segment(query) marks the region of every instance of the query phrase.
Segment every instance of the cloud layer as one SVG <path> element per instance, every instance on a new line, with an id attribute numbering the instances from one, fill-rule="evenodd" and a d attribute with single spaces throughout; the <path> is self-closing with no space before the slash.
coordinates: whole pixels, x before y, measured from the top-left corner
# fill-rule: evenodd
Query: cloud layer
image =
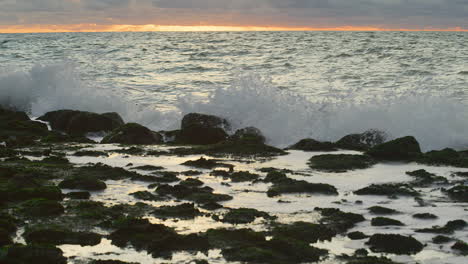
<path id="1" fill-rule="evenodd" d="M 211 25 L 234 26 L 270 26 L 293 27 L 330 27 L 353 26 L 373 26 L 387 28 L 451 28 L 455 27 L 468 28 L 468 0 L 33 0 L 0 0 L 0 26 L 45 24 L 49 25 L 86 24 L 97 24 L 101 25 L 122 24 L 132 25 L 145 24 L 170 25 Z"/>

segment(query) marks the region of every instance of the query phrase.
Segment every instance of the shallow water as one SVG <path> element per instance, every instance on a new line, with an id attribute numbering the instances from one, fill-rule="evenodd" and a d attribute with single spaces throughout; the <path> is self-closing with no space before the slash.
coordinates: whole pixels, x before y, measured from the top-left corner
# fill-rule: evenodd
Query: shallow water
<path id="1" fill-rule="evenodd" d="M 311 170 L 307 165 L 307 159 L 322 152 L 291 151 L 288 155 L 282 156 L 266 161 L 233 161 L 226 157 L 226 162 L 235 165 L 235 170 L 246 170 L 264 175 L 257 170 L 266 167 L 285 168 L 294 171 L 288 177 L 318 183 L 328 183 L 333 185 L 340 191 L 338 196 L 294 194 L 272 198 L 268 198 L 265 193 L 269 185 L 264 183 L 233 183 L 228 180 L 208 175 L 211 170 L 201 170 L 203 174 L 193 177 L 201 180 L 217 192 L 234 196 L 233 200 L 222 203 L 224 207 L 238 208 L 242 207 L 253 208 L 267 212 L 278 217 L 277 222 L 288 223 L 298 221 L 317 222 L 320 218 L 320 214 L 314 211 L 314 207 L 334 207 L 346 212 L 362 214 L 367 220 L 358 224 L 347 232 L 360 231 L 368 235 L 376 233 L 394 233 L 413 236 L 427 246 L 423 251 L 413 256 L 386 254 L 379 254 L 404 263 L 438 263 L 461 264 L 466 262 L 466 257 L 456 255 L 450 248 L 453 242 L 441 246 L 433 244 L 431 240 L 436 234 L 414 233 L 415 229 L 441 225 L 456 219 L 468 219 L 468 205 L 464 203 L 454 203 L 441 193 L 437 185 L 427 188 L 415 188 L 422 194 L 421 198 L 429 205 L 421 206 L 413 197 L 400 197 L 394 200 L 384 196 L 355 195 L 351 192 L 374 183 L 406 182 L 412 179 L 404 173 L 420 169 L 445 177 L 451 181 L 462 179 L 451 175 L 456 171 L 468 171 L 460 168 L 427 166 L 414 163 L 379 163 L 368 169 L 350 171 L 343 173 L 328 173 Z M 143 264 L 150 263 L 187 263 L 191 259 L 206 259 L 211 263 L 227 263 L 217 251 L 212 251 L 206 256 L 200 253 L 196 256 L 182 252 L 174 254 L 173 260 L 153 259 L 144 252 L 137 252 L 131 248 L 119 249 L 111 245 L 109 241 L 104 239 L 100 245 L 89 247 L 66 245 L 60 246 L 67 256 L 77 256 L 71 263 L 80 263 L 88 258 L 103 259 L 137 260 Z M 83 164 L 90 162 L 101 162 L 112 166 L 125 167 L 131 162 L 133 166 L 146 165 L 163 166 L 166 170 L 180 172 L 192 169 L 179 164 L 185 161 L 199 158 L 203 155 L 196 155 L 183 157 L 163 156 L 156 157 L 120 155 L 116 153 L 107 158 L 68 157 L 72 163 Z M 189 220 L 159 219 L 148 215 L 151 222 L 164 224 L 174 228 L 180 233 L 185 234 L 203 232 L 211 228 L 231 227 L 242 228 L 251 228 L 258 231 L 268 230 L 268 222 L 261 218 L 250 224 L 235 225 L 219 222 L 204 216 Z M 92 193 L 92 200 L 101 201 L 108 205 L 123 203 L 133 203 L 140 201 L 127 194 L 137 191 L 147 190 L 148 183 L 123 180 L 121 181 L 106 181 L 108 188 L 104 191 Z M 317 242 L 314 246 L 329 249 L 332 259 L 325 259 L 322 263 L 340 263 L 332 256 L 343 254 L 351 254 L 357 249 L 366 247 L 363 240 L 353 241 L 341 234 L 328 242 Z M 392 226 L 378 227 L 370 225 L 370 221 L 375 215 L 370 214 L 367 209 L 375 204 L 391 208 L 402 213 L 389 216 L 400 221 L 406 226 Z M 422 220 L 411 217 L 417 213 L 433 213 L 440 218 L 433 220 Z M 457 231 L 450 237 L 467 241 L 468 229 Z M 89 149 L 103 150 L 119 149 L 118 145 L 101 145 Z M 146 202 L 155 206 L 183 203 L 181 202 L 167 201 L 169 202 Z M 344 153 L 359 153 L 354 151 L 338 151 L 333 154 Z M 149 147 L 149 148 L 162 150 L 167 147 Z M 362 200 L 362 204 L 355 203 Z M 148 172 L 138 171 L 143 174 Z M 178 176 L 183 179 L 188 177 Z"/>

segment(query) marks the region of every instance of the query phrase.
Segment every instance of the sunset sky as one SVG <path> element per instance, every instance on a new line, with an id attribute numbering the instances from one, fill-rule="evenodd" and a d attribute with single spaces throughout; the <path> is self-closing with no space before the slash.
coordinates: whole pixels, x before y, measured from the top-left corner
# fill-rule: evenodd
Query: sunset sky
<path id="1" fill-rule="evenodd" d="M 434 30 L 468 30 L 468 0 L 0 0 L 0 32 L 31 32 L 76 31 L 159 31 L 210 30 L 312 30 L 316 29 L 331 30 L 375 30 L 379 29 Z"/>

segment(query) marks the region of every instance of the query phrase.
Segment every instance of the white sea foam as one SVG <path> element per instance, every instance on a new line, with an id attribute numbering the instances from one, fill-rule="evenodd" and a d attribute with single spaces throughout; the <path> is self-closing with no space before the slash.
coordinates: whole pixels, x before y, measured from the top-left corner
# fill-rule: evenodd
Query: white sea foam
<path id="1" fill-rule="evenodd" d="M 237 76 L 230 86 L 217 88 L 207 97 L 189 95 L 179 98 L 178 111 L 162 112 L 149 108 L 141 109 L 123 98 L 122 91 L 103 89 L 83 82 L 72 62 L 48 66 L 38 65 L 27 71 L 6 72 L 0 75 L 0 104 L 28 112 L 35 116 L 57 109 L 73 109 L 97 112 L 118 111 L 127 122 L 138 122 L 155 130 L 176 129 L 183 114 L 197 112 L 217 115 L 227 118 L 232 124 L 234 129 L 252 126 L 259 128 L 266 136 L 270 144 L 278 146 L 286 146 L 306 137 L 310 137 L 320 140 L 336 140 L 347 134 L 363 132 L 368 129 L 377 128 L 385 131 L 393 138 L 409 135 L 415 136 L 425 150 L 440 149 L 445 147 L 464 148 L 468 146 L 468 106 L 447 95 L 441 95 L 415 88 L 409 92 L 398 92 L 390 90 L 373 97 L 362 97 L 363 91 L 351 90 L 347 93 L 335 93 L 331 88 L 328 95 L 318 98 L 312 101 L 298 95 L 275 87 L 270 80 L 255 75 L 247 74 Z"/>

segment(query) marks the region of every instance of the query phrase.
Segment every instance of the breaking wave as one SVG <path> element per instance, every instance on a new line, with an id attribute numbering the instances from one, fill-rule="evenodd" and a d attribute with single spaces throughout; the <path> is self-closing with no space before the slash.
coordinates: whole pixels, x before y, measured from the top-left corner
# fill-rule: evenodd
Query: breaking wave
<path id="1" fill-rule="evenodd" d="M 222 116 L 231 122 L 234 129 L 250 126 L 255 126 L 264 133 L 270 144 L 278 146 L 286 146 L 308 136 L 318 140 L 336 140 L 345 135 L 376 128 L 384 131 L 394 138 L 409 135 L 415 136 L 424 150 L 439 149 L 446 147 L 463 148 L 468 147 L 468 106 L 451 95 L 436 93 L 422 89 L 414 89 L 407 91 L 385 90 L 376 95 L 365 97 L 359 89 L 340 93 L 330 90 L 328 95 L 310 99 L 275 87 L 269 79 L 250 74 L 240 74 L 229 86 L 216 89 L 208 96 L 186 95 L 178 99 L 177 110 L 163 112 L 146 107 L 142 108 L 129 101 L 125 100 L 122 91 L 103 89 L 81 81 L 78 72 L 71 62 L 48 66 L 38 65 L 27 71 L 20 71 L 0 73 L 0 105 L 28 112 L 35 117 L 46 112 L 59 109 L 73 109 L 97 112 L 105 112 L 114 111 L 120 113 L 127 122 L 138 122 L 156 130 L 177 128 L 183 114 L 197 112 Z"/>

